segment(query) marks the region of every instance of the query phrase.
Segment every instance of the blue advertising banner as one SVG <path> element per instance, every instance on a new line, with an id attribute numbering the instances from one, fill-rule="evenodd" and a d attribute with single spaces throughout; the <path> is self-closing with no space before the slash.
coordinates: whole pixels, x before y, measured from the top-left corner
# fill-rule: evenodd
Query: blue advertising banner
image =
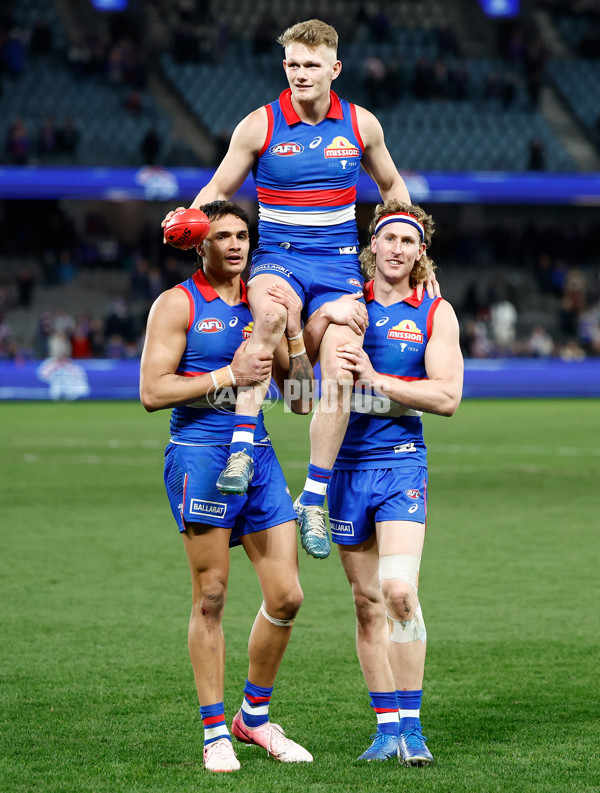
<path id="1" fill-rule="evenodd" d="M 86 199 L 168 201 L 192 201 L 201 186 L 209 181 L 214 173 L 208 169 L 165 168 L 158 166 L 147 166 L 137 169 L 115 168 L 58 168 L 6 166 L 0 168 L 0 199 Z M 493 172 L 401 172 L 415 202 L 444 203 L 551 204 L 600 205 L 600 173 L 569 174 Z M 361 173 L 357 189 L 358 202 L 376 203 L 381 199 L 374 183 L 365 173 Z M 248 177 L 236 195 L 238 199 L 257 200 L 253 178 Z"/>
<path id="2" fill-rule="evenodd" d="M 44 361 L 30 361 L 22 363 L 0 362 L 0 400 L 138 400 L 139 360 L 84 360 L 48 359 Z M 470 359 L 465 362 L 464 398 L 549 398 L 600 397 L 600 359 L 590 359 L 579 362 L 539 359 L 503 359 L 481 360 Z"/>

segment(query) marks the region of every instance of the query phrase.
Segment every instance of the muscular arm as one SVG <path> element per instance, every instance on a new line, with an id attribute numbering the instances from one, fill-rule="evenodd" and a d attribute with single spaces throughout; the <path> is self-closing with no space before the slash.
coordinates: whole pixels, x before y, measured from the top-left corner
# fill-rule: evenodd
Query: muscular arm
<path id="1" fill-rule="evenodd" d="M 405 183 L 394 163 L 385 143 L 383 130 L 380 123 L 373 114 L 361 107 L 356 106 L 357 119 L 360 132 L 364 145 L 362 164 L 363 168 L 376 183 L 382 198 L 384 202 L 393 198 L 410 204 L 411 200 Z"/>
<path id="2" fill-rule="evenodd" d="M 445 416 L 453 415 L 461 401 L 462 394 L 464 365 L 459 344 L 459 325 L 454 311 L 449 303 L 442 301 L 434 316 L 432 332 L 425 351 L 425 364 L 428 380 L 405 381 L 376 372 L 364 350 L 357 348 L 350 350 L 351 345 L 345 345 L 338 354 L 348 362 L 347 368 L 357 374 L 360 380 L 364 380 L 396 402 L 413 409 Z"/>
<path id="3" fill-rule="evenodd" d="M 189 319 L 189 299 L 181 289 L 173 288 L 160 295 L 153 305 L 149 315 L 140 370 L 140 399 L 147 412 L 193 403 L 215 389 L 210 372 L 187 378 L 176 373 L 187 342 L 187 330 Z M 230 364 L 238 385 L 251 385 L 262 381 L 270 374 L 273 356 L 269 353 L 247 354 L 244 350 L 247 342 L 243 342 L 236 352 Z"/>
<path id="4" fill-rule="evenodd" d="M 213 386 L 210 374 L 203 374 L 196 377 L 184 377 L 175 373 L 186 346 L 187 326 L 189 319 L 189 302 L 187 296 L 181 289 L 173 288 L 161 294 L 152 307 L 149 315 L 145 341 L 141 359 L 140 376 L 140 398 L 145 409 L 150 412 L 162 409 L 190 403 L 205 395 Z"/>
<path id="5" fill-rule="evenodd" d="M 261 107 L 251 113 L 240 122 L 233 133 L 228 151 L 209 183 L 203 187 L 190 206 L 198 209 L 201 205 L 217 200 L 228 200 L 236 193 L 250 172 L 258 155 L 264 144 L 266 138 L 268 127 L 267 115 L 265 109 Z"/>

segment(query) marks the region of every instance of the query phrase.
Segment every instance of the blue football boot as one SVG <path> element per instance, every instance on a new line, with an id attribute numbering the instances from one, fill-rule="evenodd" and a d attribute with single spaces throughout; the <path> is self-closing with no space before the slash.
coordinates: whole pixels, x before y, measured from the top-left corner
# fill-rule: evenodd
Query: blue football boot
<path id="1" fill-rule="evenodd" d="M 219 476 L 217 482 L 217 489 L 223 494 L 245 494 L 254 474 L 254 463 L 252 458 L 243 451 L 235 452 L 229 456 L 226 466 Z"/>
<path id="2" fill-rule="evenodd" d="M 301 545 L 308 554 L 316 558 L 327 558 L 331 550 L 331 546 L 325 520 L 325 511 L 322 507 L 314 505 L 305 506 L 300 503 L 300 497 L 298 497 L 294 503 L 294 507 L 296 514 L 296 520 L 300 529 L 300 533 Z"/>
<path id="3" fill-rule="evenodd" d="M 379 731 L 370 737 L 373 739 L 372 745 L 357 759 L 361 761 L 383 761 L 396 756 L 398 752 L 399 742 L 399 737 L 394 735 L 383 733 Z"/>
<path id="4" fill-rule="evenodd" d="M 433 761 L 433 756 L 424 743 L 428 740 L 422 735 L 420 727 L 416 726 L 401 732 L 398 747 L 398 759 L 401 764 L 408 766 L 422 766 L 431 764 Z"/>

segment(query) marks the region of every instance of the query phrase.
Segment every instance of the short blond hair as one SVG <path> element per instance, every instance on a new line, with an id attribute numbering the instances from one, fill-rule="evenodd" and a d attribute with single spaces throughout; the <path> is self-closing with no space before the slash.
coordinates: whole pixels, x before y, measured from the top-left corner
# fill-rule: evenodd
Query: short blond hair
<path id="1" fill-rule="evenodd" d="M 338 41 L 338 35 L 336 30 L 330 25 L 317 19 L 312 19 L 302 22 L 300 22 L 286 29 L 277 39 L 278 43 L 285 48 L 290 44 L 298 42 L 312 49 L 322 45 L 332 49 L 337 53 Z"/>
<path id="2" fill-rule="evenodd" d="M 429 248 L 434 230 L 434 222 L 432 216 L 427 214 L 420 206 L 405 203 L 392 199 L 376 206 L 373 217 L 369 226 L 369 232 L 370 238 L 369 243 L 360 253 L 360 259 L 364 275 L 368 279 L 373 279 L 376 269 L 376 257 L 371 248 L 371 239 L 378 223 L 384 216 L 399 213 L 407 213 L 414 216 L 424 228 L 424 244 Z M 435 271 L 436 267 L 426 250 L 418 261 L 416 261 L 410 274 L 410 285 L 414 287 L 427 280 L 429 274 Z"/>

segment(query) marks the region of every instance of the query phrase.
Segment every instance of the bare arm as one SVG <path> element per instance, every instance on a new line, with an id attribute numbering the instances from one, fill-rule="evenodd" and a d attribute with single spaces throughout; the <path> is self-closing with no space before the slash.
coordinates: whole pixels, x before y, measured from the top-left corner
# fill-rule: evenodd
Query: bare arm
<path id="1" fill-rule="evenodd" d="M 318 358 L 319 349 L 324 333 L 330 324 L 348 325 L 358 336 L 362 336 L 365 332 L 368 325 L 368 316 L 365 304 L 361 302 L 362 292 L 345 295 L 333 301 L 325 303 L 310 316 L 304 328 L 304 339 L 308 356 L 313 366 Z"/>
<path id="2" fill-rule="evenodd" d="M 365 351 L 353 345 L 345 345 L 338 350 L 338 355 L 345 360 L 343 367 L 357 374 L 359 379 L 364 381 L 389 397 L 393 401 L 414 409 L 445 416 L 453 415 L 461 401 L 462 394 L 464 365 L 459 343 L 459 328 L 457 318 L 450 304 L 443 300 L 434 316 L 432 332 L 425 351 L 425 364 L 428 380 L 405 381 L 375 372 Z"/>
<path id="3" fill-rule="evenodd" d="M 203 204 L 216 200 L 228 200 L 236 193 L 250 172 L 259 153 L 265 143 L 268 127 L 267 115 L 265 109 L 261 107 L 246 116 L 237 126 L 233 133 L 227 153 L 210 181 L 198 194 L 190 206 L 197 209 Z"/>
<path id="4" fill-rule="evenodd" d="M 174 288 L 162 293 L 152 307 L 149 315 L 140 371 L 140 398 L 145 409 L 149 412 L 193 403 L 214 389 L 213 381 L 209 372 L 188 378 L 176 373 L 187 342 L 187 328 L 189 320 L 189 301 L 182 289 Z M 248 354 L 244 353 L 245 341 L 236 352 L 230 365 L 238 384 L 255 384 L 269 376 L 273 356 L 268 353 Z"/>
<path id="5" fill-rule="evenodd" d="M 360 132 L 364 145 L 364 150 L 361 163 L 364 169 L 375 182 L 384 202 L 393 198 L 410 204 L 411 200 L 405 183 L 394 163 L 385 143 L 383 130 L 380 123 L 373 114 L 361 107 L 356 106 L 357 119 Z"/>
<path id="6" fill-rule="evenodd" d="M 288 340 L 303 336 L 301 320 L 302 301 L 289 285 L 282 281 L 268 288 L 268 292 L 275 301 L 285 306 L 288 312 L 286 332 L 275 351 L 275 356 L 273 368 L 273 376 L 281 393 L 293 412 L 299 414 L 308 414 L 313 407 L 314 377 L 312 366 L 305 349 L 301 354 L 291 357 L 288 347 Z M 300 339 L 298 344 L 302 346 Z"/>

